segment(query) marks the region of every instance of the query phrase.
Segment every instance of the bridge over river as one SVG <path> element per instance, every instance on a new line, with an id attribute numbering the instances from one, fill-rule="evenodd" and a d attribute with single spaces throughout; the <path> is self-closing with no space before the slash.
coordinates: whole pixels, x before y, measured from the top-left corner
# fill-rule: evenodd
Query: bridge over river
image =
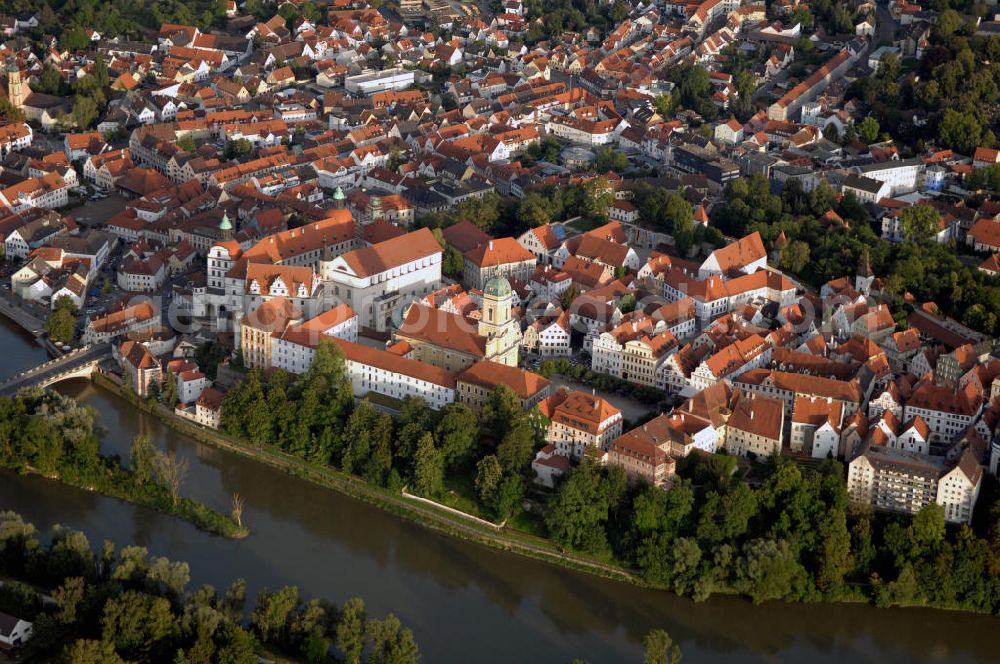
<path id="1" fill-rule="evenodd" d="M 102 343 L 84 346 L 61 356 L 14 375 L 0 384 L 0 396 L 10 396 L 16 394 L 20 389 L 28 387 L 46 387 L 61 381 L 73 378 L 89 377 L 97 368 L 101 362 L 112 357 L 110 344 Z"/>

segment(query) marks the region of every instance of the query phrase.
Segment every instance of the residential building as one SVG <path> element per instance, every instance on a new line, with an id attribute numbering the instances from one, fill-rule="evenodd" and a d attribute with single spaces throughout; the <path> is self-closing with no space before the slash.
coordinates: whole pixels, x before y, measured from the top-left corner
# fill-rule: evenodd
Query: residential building
<path id="1" fill-rule="evenodd" d="M 581 459 L 587 449 L 604 450 L 610 443 L 622 434 L 623 418 L 620 410 L 602 398 L 580 391 L 569 392 L 560 390 L 538 404 L 539 409 L 549 422 L 545 440 L 555 445 L 557 454 L 575 459 Z"/>

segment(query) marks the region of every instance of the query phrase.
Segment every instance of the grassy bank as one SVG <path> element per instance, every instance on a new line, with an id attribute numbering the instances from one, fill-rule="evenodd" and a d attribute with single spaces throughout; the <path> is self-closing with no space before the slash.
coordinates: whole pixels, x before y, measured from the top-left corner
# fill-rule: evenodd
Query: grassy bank
<path id="1" fill-rule="evenodd" d="M 103 474 L 89 477 L 78 477 L 67 474 L 41 472 L 30 466 L 8 467 L 23 474 L 34 474 L 52 479 L 77 488 L 125 501 L 138 506 L 150 509 L 186 520 L 202 530 L 229 538 L 242 538 L 249 535 L 249 529 L 238 526 L 228 516 L 212 510 L 203 504 L 187 498 L 179 498 L 176 503 L 165 489 L 156 485 L 141 484 L 131 478 L 127 471 L 115 470 L 109 466 Z"/>
<path id="2" fill-rule="evenodd" d="M 227 515 L 215 511 L 197 501 L 179 496 L 179 489 L 186 474 L 186 464 L 177 462 L 173 456 L 157 452 L 147 443 L 148 454 L 144 459 L 144 472 L 137 471 L 134 460 L 131 468 L 124 466 L 118 457 L 102 455 L 95 411 L 53 391 L 26 388 L 13 397 L 0 399 L 0 424 L 6 433 L 0 447 L 0 466 L 21 473 L 43 476 L 73 487 L 115 498 L 187 520 L 202 530 L 231 538 L 245 537 L 249 532 Z"/>

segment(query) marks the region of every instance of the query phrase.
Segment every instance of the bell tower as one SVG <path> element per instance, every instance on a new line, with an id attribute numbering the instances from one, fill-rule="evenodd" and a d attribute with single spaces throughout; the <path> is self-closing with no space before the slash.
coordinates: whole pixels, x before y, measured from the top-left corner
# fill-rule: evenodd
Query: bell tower
<path id="1" fill-rule="evenodd" d="M 7 59 L 5 68 L 7 76 L 7 95 L 12 106 L 18 109 L 23 109 L 30 90 L 17 64 L 16 60 L 13 56 Z"/>
<path id="2" fill-rule="evenodd" d="M 518 366 L 518 350 L 521 338 L 518 322 L 512 317 L 513 301 L 513 293 L 510 283 L 504 277 L 493 277 L 486 283 L 483 293 L 481 316 L 478 326 L 479 335 L 486 338 L 486 359 L 510 366 Z"/>

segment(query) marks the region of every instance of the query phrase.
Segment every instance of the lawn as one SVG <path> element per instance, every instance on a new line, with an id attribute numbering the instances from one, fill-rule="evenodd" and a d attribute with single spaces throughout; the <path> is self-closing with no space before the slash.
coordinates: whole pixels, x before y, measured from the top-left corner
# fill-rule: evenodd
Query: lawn
<path id="1" fill-rule="evenodd" d="M 604 225 L 606 222 L 599 219 L 580 217 L 565 225 L 582 233 L 584 233 Z"/>

